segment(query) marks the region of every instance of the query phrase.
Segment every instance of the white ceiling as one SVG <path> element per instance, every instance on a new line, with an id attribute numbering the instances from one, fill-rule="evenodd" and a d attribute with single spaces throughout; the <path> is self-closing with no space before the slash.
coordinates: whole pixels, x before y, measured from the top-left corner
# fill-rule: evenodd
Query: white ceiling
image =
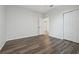
<path id="1" fill-rule="evenodd" d="M 79 8 L 79 5 L 53 5 L 53 7 L 50 7 L 50 5 L 20 5 L 20 6 L 28 9 L 34 11 L 41 13 L 45 13 L 51 10 L 55 9 L 59 9 L 63 10 L 70 9 L 71 6 L 72 10 L 74 8 Z"/>
<path id="2" fill-rule="evenodd" d="M 48 11 L 54 7 L 50 7 L 50 5 L 21 5 L 21 6 L 29 9 L 37 12 L 44 13 Z"/>

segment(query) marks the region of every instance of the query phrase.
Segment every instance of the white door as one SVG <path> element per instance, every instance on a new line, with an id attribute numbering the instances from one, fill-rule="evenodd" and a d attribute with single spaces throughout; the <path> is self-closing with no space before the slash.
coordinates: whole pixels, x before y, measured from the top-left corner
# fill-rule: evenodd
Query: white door
<path id="1" fill-rule="evenodd" d="M 40 19 L 39 22 L 39 32 L 40 34 L 44 34 L 46 30 L 48 33 L 49 31 L 49 18 L 47 16 L 46 18 Z"/>
<path id="2" fill-rule="evenodd" d="M 77 10 L 64 14 L 64 39 L 70 40 L 71 41 L 78 42 L 79 44 L 79 10 Z"/>

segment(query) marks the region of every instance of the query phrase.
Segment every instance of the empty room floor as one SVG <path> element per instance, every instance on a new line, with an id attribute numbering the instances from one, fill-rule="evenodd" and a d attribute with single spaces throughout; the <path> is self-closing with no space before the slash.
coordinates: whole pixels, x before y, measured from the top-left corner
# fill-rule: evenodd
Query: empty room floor
<path id="1" fill-rule="evenodd" d="M 50 37 L 49 41 L 50 39 L 50 45 L 49 43 L 48 47 L 44 45 L 44 41 L 43 43 L 44 38 L 43 41 L 41 38 L 44 36 L 42 35 L 38 35 L 40 36 L 35 36 L 26 38 L 22 38 L 20 39 L 7 41 L 2 49 L 0 53 L 3 54 L 78 54 L 79 52 L 79 43 L 77 43 L 63 39 L 63 40 L 51 37 Z"/>

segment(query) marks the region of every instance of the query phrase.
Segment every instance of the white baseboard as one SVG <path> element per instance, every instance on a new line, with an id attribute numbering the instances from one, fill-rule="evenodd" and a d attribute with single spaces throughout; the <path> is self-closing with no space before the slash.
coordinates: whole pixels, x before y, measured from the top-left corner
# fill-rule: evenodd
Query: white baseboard
<path id="1" fill-rule="evenodd" d="M 49 34 L 49 36 L 61 39 L 63 39 L 63 37 L 61 36 L 56 35 L 52 34 Z"/>
<path id="2" fill-rule="evenodd" d="M 41 34 L 35 34 L 37 35 L 33 35 L 27 36 L 19 37 L 7 39 L 7 41 L 12 40 L 14 40 L 24 38 L 35 36 L 39 35 Z"/>
<path id="3" fill-rule="evenodd" d="M 5 40 L 1 45 L 0 47 L 0 51 L 2 49 L 6 42 Z"/>

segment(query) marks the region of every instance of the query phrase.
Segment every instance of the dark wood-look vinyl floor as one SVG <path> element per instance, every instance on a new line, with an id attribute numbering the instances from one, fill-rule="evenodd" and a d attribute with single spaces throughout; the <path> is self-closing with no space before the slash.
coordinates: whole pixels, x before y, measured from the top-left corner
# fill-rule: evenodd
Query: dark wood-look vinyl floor
<path id="1" fill-rule="evenodd" d="M 78 54 L 79 52 L 79 43 L 77 43 L 63 39 L 63 40 L 51 37 L 49 37 L 50 44 L 47 45 L 47 43 L 43 41 L 46 39 L 42 38 L 44 39 L 40 39 L 44 36 L 42 35 L 38 36 L 31 37 L 25 38 L 23 38 L 15 40 L 7 41 L 2 49 L 0 53 L 3 54 Z"/>

